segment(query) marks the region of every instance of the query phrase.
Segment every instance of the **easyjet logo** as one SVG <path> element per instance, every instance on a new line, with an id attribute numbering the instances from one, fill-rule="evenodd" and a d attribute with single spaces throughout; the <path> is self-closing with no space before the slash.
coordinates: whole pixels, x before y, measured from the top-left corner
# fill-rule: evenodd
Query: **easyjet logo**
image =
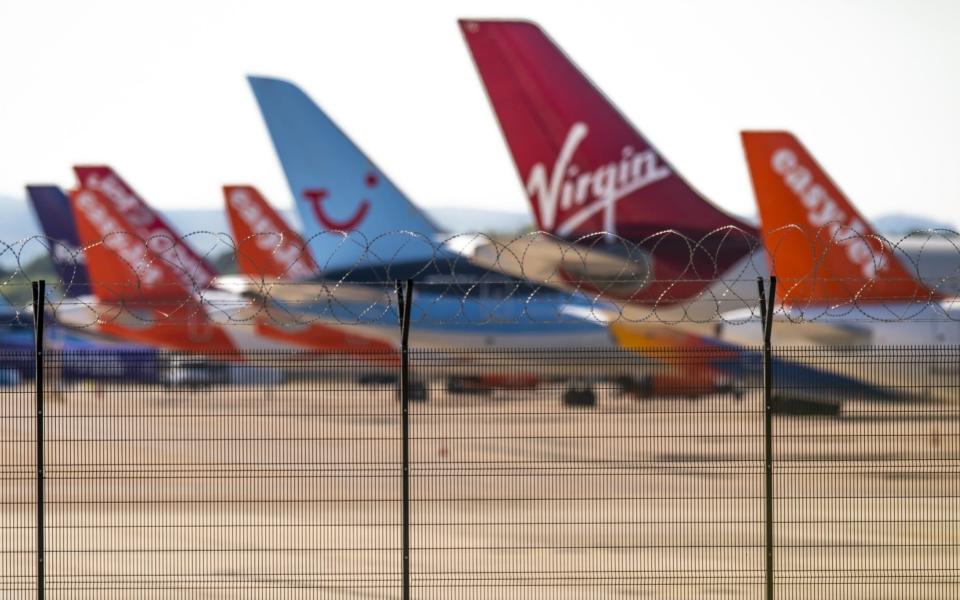
<path id="1" fill-rule="evenodd" d="M 554 164 L 549 172 L 544 162 L 533 165 L 526 182 L 526 189 L 531 201 L 537 206 L 542 228 L 560 235 L 568 235 L 589 218 L 599 212 L 604 211 L 604 227 L 606 231 L 615 232 L 615 205 L 619 200 L 652 183 L 669 177 L 672 173 L 651 148 L 638 152 L 630 146 L 623 146 L 619 160 L 607 163 L 589 171 L 582 170 L 572 161 L 578 148 L 590 132 L 588 126 L 582 122 L 576 122 L 570 129 Z M 557 221 L 562 216 L 562 222 Z"/>
<path id="2" fill-rule="evenodd" d="M 867 228 L 859 217 L 849 214 L 840 203 L 830 196 L 824 187 L 814 181 L 811 170 L 803 166 L 794 152 L 786 148 L 781 148 L 774 152 L 771 159 L 771 164 L 775 172 L 781 175 L 785 184 L 796 194 L 805 210 L 808 223 L 814 227 L 828 232 L 831 239 L 843 247 L 848 258 L 857 266 L 864 277 L 874 278 L 887 267 L 887 256 L 881 249 L 875 249 L 870 246 L 864 236 Z M 840 238 L 841 228 L 849 230 Z"/>
<path id="3" fill-rule="evenodd" d="M 255 246 L 265 252 L 271 253 L 271 257 L 283 272 L 296 279 L 304 279 L 314 276 L 316 271 L 302 260 L 305 250 L 302 244 L 298 245 L 292 234 L 285 234 L 285 226 L 277 222 L 265 213 L 246 189 L 232 189 L 228 196 L 228 201 L 235 214 L 246 224 L 254 238 Z"/>
<path id="4" fill-rule="evenodd" d="M 83 183 L 84 187 L 99 191 L 112 202 L 129 225 L 122 229 L 128 229 L 132 226 L 146 242 L 151 250 L 179 267 L 177 275 L 188 290 L 196 285 L 189 273 L 200 279 L 199 284 L 205 286 L 209 279 L 208 269 L 194 253 L 183 243 L 177 243 L 176 236 L 137 195 L 131 192 L 122 181 L 111 173 L 102 178 L 96 174 L 89 175 Z"/>
<path id="5" fill-rule="evenodd" d="M 127 262 L 138 276 L 141 284 L 147 287 L 151 287 L 160 283 L 163 278 L 162 269 L 155 263 L 148 259 L 146 247 L 130 235 L 119 233 L 125 230 L 114 216 L 98 200 L 95 194 L 85 191 L 81 191 L 76 198 L 76 204 L 101 239 L 103 244 Z"/>
<path id="6" fill-rule="evenodd" d="M 136 195 L 131 193 L 121 181 L 111 174 L 103 178 L 96 174 L 91 174 L 83 184 L 85 187 L 99 191 L 105 196 L 110 199 L 131 225 L 138 228 L 142 228 L 150 226 L 154 220 L 154 215 L 147 209 Z"/>

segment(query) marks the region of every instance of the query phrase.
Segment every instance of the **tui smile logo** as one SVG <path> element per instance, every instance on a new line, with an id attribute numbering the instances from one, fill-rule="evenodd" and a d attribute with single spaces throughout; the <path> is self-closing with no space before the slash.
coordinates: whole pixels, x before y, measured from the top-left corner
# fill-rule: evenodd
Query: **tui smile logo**
<path id="1" fill-rule="evenodd" d="M 311 188 L 303 190 L 302 195 L 305 201 L 308 202 L 317 221 L 327 230 L 349 232 L 358 229 L 370 211 L 370 202 L 367 198 L 362 199 L 353 215 L 343 220 L 334 219 L 328 215 L 322 205 L 330 196 L 329 190 L 325 188 Z M 379 177 L 372 171 L 364 174 L 364 186 L 370 189 L 376 188 L 379 184 Z"/>

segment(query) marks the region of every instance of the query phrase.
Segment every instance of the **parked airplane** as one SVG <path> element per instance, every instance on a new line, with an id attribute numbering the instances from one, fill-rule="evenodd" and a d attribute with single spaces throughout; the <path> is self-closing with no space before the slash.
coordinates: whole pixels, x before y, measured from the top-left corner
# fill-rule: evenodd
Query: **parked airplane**
<path id="1" fill-rule="evenodd" d="M 255 187 L 244 185 L 223 186 L 226 211 L 235 244 L 234 251 L 240 272 L 249 278 L 276 281 L 290 280 L 295 281 L 304 281 L 320 276 L 320 271 L 304 240 L 266 201 Z"/>
<path id="2" fill-rule="evenodd" d="M 44 236 L 59 281 L 48 283 L 47 312 L 44 330 L 45 347 L 48 351 L 63 352 L 54 362 L 62 379 L 117 379 L 143 381 L 156 381 L 158 377 L 157 363 L 158 351 L 149 346 L 111 341 L 88 332 L 72 330 L 61 326 L 55 319 L 60 305 L 71 302 L 78 296 L 90 293 L 89 279 L 67 196 L 59 187 L 47 185 L 30 185 L 25 189 Z M 3 310 L 4 335 L 0 337 L 0 346 L 9 360 L 18 353 L 32 357 L 34 343 L 33 316 L 5 305 Z M 34 377 L 33 358 L 26 361 L 13 361 L 22 377 Z M 98 360 L 89 360 L 90 355 L 95 355 Z"/>
<path id="3" fill-rule="evenodd" d="M 186 275 L 177 260 L 181 253 L 169 250 L 180 242 L 163 235 L 145 239 L 135 231 L 136 227 L 106 194 L 98 189 L 81 188 L 69 194 L 79 238 L 86 256 L 92 294 L 63 305 L 58 311 L 58 319 L 68 325 L 92 330 L 119 339 L 187 352 L 212 353 L 234 353 L 240 348 L 256 347 L 250 339 L 239 345 L 223 326 L 214 322 L 209 313 L 226 310 L 197 295 L 198 289 L 184 282 Z M 230 332 L 237 335 L 242 328 L 238 327 Z M 163 241 L 150 243 L 147 239 L 159 240 Z"/>
<path id="4" fill-rule="evenodd" d="M 109 166 L 75 166 L 74 170 L 78 180 L 80 189 L 95 190 L 111 201 L 124 218 L 129 227 L 127 231 L 135 234 L 147 242 L 155 253 L 175 267 L 174 271 L 187 289 L 200 289 L 208 287 L 217 274 L 215 268 L 207 261 L 206 257 L 200 255 L 178 235 L 174 229 L 161 214 L 151 209 L 143 199 Z"/>
<path id="5" fill-rule="evenodd" d="M 60 293 L 65 296 L 72 297 L 90 293 L 89 278 L 85 265 L 85 258 L 81 249 L 70 207 L 69 199 L 59 187 L 51 185 L 27 185 L 26 190 L 35 216 L 48 243 L 49 253 L 59 279 Z"/>
<path id="6" fill-rule="evenodd" d="M 776 327 L 779 341 L 825 345 L 920 345 L 960 343 L 960 301 L 922 283 L 902 251 L 878 235 L 795 137 L 786 132 L 743 132 L 742 137 L 762 223 L 762 230 L 771 272 L 778 277 Z M 750 308 L 725 315 L 724 338 L 748 343 L 757 341 L 753 326 L 741 327 L 732 324 L 752 320 Z"/>
<path id="7" fill-rule="evenodd" d="M 330 251 L 330 239 L 342 244 L 390 240 L 382 246 L 396 251 L 396 263 L 379 263 L 388 252 L 375 252 L 373 257 L 348 253 L 320 267 L 324 286 L 351 288 L 364 281 L 389 282 L 390 269 L 420 275 L 411 344 L 431 348 L 459 348 L 498 347 L 497 363 L 530 364 L 527 355 L 508 360 L 512 348 L 561 349 L 550 355 L 544 353 L 536 370 L 567 378 L 576 371 L 574 365 L 596 354 L 578 354 L 575 348 L 613 346 L 606 335 L 608 329 L 633 358 L 619 361 L 612 353 L 597 368 L 596 378 L 623 377 L 632 391 L 642 394 L 699 395 L 727 387 L 755 385 L 759 375 L 757 354 L 695 335 L 659 327 L 635 326 L 627 322 L 604 323 L 617 315 L 610 307 L 578 292 L 562 292 L 543 285 L 511 278 L 469 263 L 465 252 L 453 245 L 436 243 L 444 238 L 335 125 L 303 92 L 288 82 L 252 77 L 251 82 L 297 203 L 298 211 L 312 238 L 306 242 L 316 253 Z M 396 340 L 396 314 L 367 299 L 354 304 L 338 299 L 323 306 L 323 316 L 362 327 L 369 336 L 383 332 Z M 827 378 L 840 390 L 864 389 L 863 384 L 779 360 L 776 370 L 801 374 L 808 380 Z M 339 199 L 335 221 L 351 214 L 348 231 L 332 229 L 330 217 L 309 190 L 320 190 L 319 198 Z M 409 247 L 397 242 L 406 235 L 421 243 Z M 637 369 L 636 350 L 649 361 Z M 330 193 L 345 179 L 344 194 Z M 378 221 L 366 221 L 367 214 L 378 214 Z M 409 233 L 390 237 L 398 229 L 407 229 Z M 274 296 L 289 295 L 284 285 Z M 697 355 L 682 352 L 694 348 L 703 351 Z M 462 352 L 457 358 L 462 361 L 470 355 Z M 351 184 L 363 180 L 363 189 Z M 292 248 L 282 252 L 297 255 Z M 318 237 L 324 243 L 312 245 Z"/>
<path id="8" fill-rule="evenodd" d="M 540 229 L 569 240 L 587 236 L 569 250 L 546 252 L 545 264 L 560 260 L 569 279 L 599 282 L 593 287 L 623 304 L 622 308 L 637 321 L 715 322 L 721 313 L 756 304 L 756 276 L 767 276 L 765 258 L 753 227 L 717 209 L 691 187 L 641 133 L 637 131 L 535 23 L 513 21 L 462 20 L 460 26 L 497 117 Z M 960 294 L 960 277 L 944 281 L 944 274 L 953 272 L 960 255 L 960 241 L 943 231 L 898 240 L 905 264 L 916 266 L 923 281 Z M 538 254 L 525 238 L 495 256 L 503 266 L 510 263 L 502 258 L 510 253 L 525 256 L 525 274 L 535 276 L 531 254 Z M 604 231 L 619 235 L 615 244 L 602 244 Z M 552 277 L 556 267 L 543 269 L 543 277 Z M 645 313 L 641 306 L 656 307 Z"/>
<path id="9" fill-rule="evenodd" d="M 214 270 L 182 242 L 174 230 L 107 167 L 77 169 L 80 180 L 91 182 L 92 188 L 81 187 L 71 195 L 72 206 L 46 206 L 38 211 L 46 224 L 56 221 L 52 214 L 75 215 L 76 223 L 56 223 L 57 235 L 81 247 L 90 271 L 82 274 L 89 283 L 88 293 L 66 300 L 58 307 L 57 316 L 78 331 L 175 351 L 234 358 L 249 349 L 306 348 L 321 351 L 347 352 L 370 359 L 364 367 L 349 366 L 350 376 L 382 375 L 384 368 L 397 362 L 395 347 L 397 326 L 392 293 L 341 284 L 332 303 L 336 309 L 323 315 L 299 313 L 297 300 L 284 304 L 266 296 L 243 297 L 199 284 L 203 275 Z M 308 252 L 293 256 L 290 250 L 304 249 L 305 243 L 250 187 L 226 187 L 227 207 L 235 233 L 239 263 L 250 279 L 274 286 L 316 275 L 318 267 Z M 506 375 L 498 365 L 480 371 L 485 387 L 507 387 L 549 376 L 568 375 L 554 362 L 545 362 L 548 368 L 533 364 L 528 372 L 515 367 Z M 584 315 L 571 319 L 586 326 L 569 328 L 565 340 L 590 340 L 591 334 L 608 346 L 613 344 L 603 325 Z M 464 355 L 454 361 L 434 365 L 437 377 L 465 370 Z M 449 312 L 461 298 L 449 294 L 440 305 Z M 447 322 L 431 329 L 435 332 L 457 320 L 460 315 L 438 313 Z M 50 196 L 67 203 L 65 195 L 48 191 Z M 457 338 L 455 332 L 442 339 L 449 343 Z M 548 320 L 540 326 L 545 330 L 551 325 Z M 363 335 L 364 329 L 376 335 Z"/>
<path id="10" fill-rule="evenodd" d="M 447 349 L 432 360 L 452 365 L 483 364 L 491 359 L 479 349 L 498 348 L 496 364 L 528 365 L 538 377 L 569 378 L 573 364 L 585 358 L 575 348 L 606 348 L 619 352 L 606 322 L 614 313 L 609 305 L 584 294 L 507 275 L 472 262 L 475 238 L 468 235 L 451 237 L 441 232 L 339 128 L 295 84 L 275 79 L 251 76 L 250 80 L 303 222 L 307 240 L 321 271 L 318 297 L 331 299 L 327 302 L 313 302 L 313 313 L 386 340 L 397 340 L 396 315 L 391 298 L 394 279 L 416 279 L 410 343 L 413 347 Z M 598 378 L 629 377 L 650 381 L 651 369 L 637 367 L 629 368 L 630 361 L 608 361 L 591 376 Z M 306 285 L 282 286 L 270 292 L 274 298 L 301 300 Z M 533 366 L 526 352 L 536 347 L 544 359 Z M 714 392 L 717 380 L 707 377 L 711 382 L 700 389 Z M 370 298 L 371 291 L 379 291 L 381 299 Z M 651 365 L 659 363 L 656 357 L 648 357 Z"/>
<path id="11" fill-rule="evenodd" d="M 92 295 L 75 301 L 58 315 L 72 324 L 94 327 L 101 333 L 117 338 L 185 352 L 234 355 L 241 350 L 304 348 L 317 351 L 339 350 L 366 354 L 393 363 L 397 357 L 388 344 L 349 335 L 320 323 L 298 321 L 274 305 L 211 288 L 216 273 L 206 260 L 186 245 L 169 224 L 107 167 L 77 167 L 78 178 L 94 187 L 81 187 L 72 196 L 77 231 L 93 274 Z"/>
<path id="12" fill-rule="evenodd" d="M 51 373 L 57 373 L 61 380 L 117 380 L 147 382 L 155 382 L 159 379 L 157 350 L 146 346 L 113 342 L 62 327 L 50 318 L 56 313 L 48 311 L 44 329 L 45 349 L 48 353 L 48 365 Z M 0 304 L 0 385 L 13 385 L 35 376 L 34 331 L 32 314 L 22 308 L 16 308 L 6 303 Z"/>
<path id="13" fill-rule="evenodd" d="M 305 242 L 252 186 L 225 186 L 224 193 L 240 266 L 246 281 L 245 288 L 252 296 L 263 296 L 276 311 L 287 311 L 294 319 L 313 320 L 321 318 L 348 338 L 355 337 L 360 330 L 383 344 L 396 344 L 398 331 L 391 286 L 377 288 L 343 281 L 316 283 L 322 274 Z M 575 351 L 559 352 L 538 364 L 528 359 L 530 350 L 521 350 L 528 355 L 514 362 L 504 361 L 505 353 L 497 353 L 496 359 L 466 352 L 479 331 L 487 336 L 482 342 L 490 343 L 510 322 L 498 327 L 491 323 L 458 323 L 458 315 L 441 313 L 456 304 L 461 306 L 464 300 L 448 294 L 446 298 L 432 298 L 427 309 L 433 318 L 442 318 L 442 323 L 427 323 L 427 329 L 450 353 L 433 352 L 429 359 L 429 376 L 446 378 L 450 392 L 533 386 L 542 379 L 567 378 Z M 588 323 L 587 328 L 591 335 L 602 332 L 602 323 Z M 416 323 L 414 338 L 426 344 L 419 330 L 422 324 Z M 603 345 L 613 347 L 611 337 L 600 338 Z M 480 298 L 468 298 L 467 303 L 480 303 Z M 454 331 L 471 331 L 463 337 Z M 609 374 L 611 368 L 603 367 L 604 374 Z M 417 298 L 431 297 L 428 292 Z"/>
<path id="14" fill-rule="evenodd" d="M 306 297 L 292 302 L 297 292 L 297 283 L 318 277 L 319 269 L 304 241 L 266 201 L 254 187 L 234 185 L 223 187 L 226 209 L 235 245 L 234 251 L 240 271 L 247 281 L 238 287 L 262 304 L 263 314 L 254 321 L 255 331 L 265 337 L 297 343 L 308 349 L 351 352 L 376 360 L 393 363 L 397 361 L 396 346 L 389 341 L 363 336 L 350 328 L 325 324 L 315 317 L 299 313 L 296 309 L 298 304 L 312 300 Z M 287 305 L 275 300 L 270 292 L 276 287 L 286 288 Z M 238 286 L 234 282 L 225 287 Z"/>
<path id="15" fill-rule="evenodd" d="M 292 83 L 272 78 L 250 77 L 250 82 L 291 189 L 309 246 L 323 274 L 322 293 L 329 289 L 329 282 L 336 282 L 343 291 L 366 285 L 391 295 L 394 280 L 411 278 L 417 281 L 411 338 L 412 346 L 460 348 L 506 347 L 609 347 L 612 343 L 605 324 L 606 304 L 598 304 L 583 294 L 563 292 L 474 265 L 463 248 L 446 242 L 447 237 L 389 180 L 307 95 Z M 388 304 L 338 301 L 324 304 L 320 309 L 329 318 L 367 329 L 366 334 L 396 336 L 396 315 Z"/>
<path id="16" fill-rule="evenodd" d="M 583 359 L 597 361 L 597 370 L 606 377 L 617 376 L 628 392 L 641 396 L 699 396 L 725 389 L 744 395 L 761 377 L 761 362 L 756 352 L 665 327 L 636 327 L 631 324 L 613 322 L 609 326 L 618 343 L 625 348 L 646 350 L 651 360 L 649 365 L 638 369 L 635 355 L 616 353 L 583 353 Z M 256 189 L 250 186 L 225 186 L 224 192 L 241 272 L 255 284 L 289 286 L 294 290 L 316 278 L 319 271 L 304 241 L 266 201 Z M 450 392 L 533 386 L 540 380 L 542 375 L 558 368 L 572 370 L 571 357 L 577 356 L 575 351 L 561 351 L 551 356 L 547 350 L 537 355 L 548 367 L 520 368 L 530 361 L 517 361 L 504 371 L 501 353 L 493 362 L 481 360 L 480 368 L 465 361 L 461 370 L 455 365 L 443 365 Z M 779 378 L 807 382 L 814 382 L 838 395 L 864 394 L 870 390 L 861 383 L 777 358 L 773 370 Z M 787 411 L 811 411 L 809 395 L 802 392 L 785 395 L 778 408 Z M 433 355 L 430 363 L 439 372 L 441 365 Z M 818 391 L 817 401 L 822 403 L 827 399 L 822 391 Z M 342 328 L 349 334 L 356 327 L 349 325 Z M 581 400 L 590 394 L 584 390 L 579 390 Z M 313 302 L 307 293 L 303 297 L 304 302 Z M 613 367 L 603 362 L 621 363 Z"/>
<path id="17" fill-rule="evenodd" d="M 153 233 L 145 243 L 130 216 L 100 189 L 79 188 L 71 197 L 79 240 L 83 244 L 90 274 L 92 294 L 63 303 L 57 317 L 74 327 L 115 338 L 178 351 L 240 359 L 241 350 L 304 348 L 320 351 L 345 351 L 372 359 L 363 367 L 349 366 L 350 375 L 383 374 L 385 366 L 396 363 L 395 334 L 397 328 L 395 314 L 382 319 L 366 318 L 358 325 L 350 320 L 371 307 L 371 290 L 361 288 L 362 296 L 335 297 L 336 310 L 325 315 L 310 314 L 304 319 L 295 302 L 288 306 L 269 297 L 240 297 L 235 294 L 197 286 L 195 278 L 183 276 L 183 257 L 174 247 L 183 241 L 167 237 L 176 233 Z M 301 277 L 314 273 L 317 268 L 309 253 L 292 259 L 287 242 L 303 249 L 304 243 L 266 204 L 252 188 L 228 187 L 226 193 L 231 220 L 236 231 L 238 257 L 242 268 L 260 270 L 260 281 L 293 273 Z M 436 365 L 437 375 L 463 368 L 463 363 Z M 392 299 L 375 292 L 373 304 L 392 307 Z M 148 221 L 151 211 L 144 202 L 136 222 Z M 591 332 L 601 331 L 609 342 L 602 325 L 585 319 Z M 530 370 L 539 375 L 548 370 L 534 365 Z M 365 327 L 377 335 L 364 336 Z M 486 369 L 483 376 L 489 376 L 495 369 Z"/>
<path id="18" fill-rule="evenodd" d="M 594 281 L 596 290 L 621 302 L 658 307 L 659 311 L 678 306 L 686 320 L 705 320 L 716 316 L 719 304 L 728 299 L 738 306 L 756 297 L 755 278 L 759 272 L 750 257 L 758 245 L 755 227 L 717 208 L 685 181 L 676 170 L 533 22 L 461 20 L 460 25 L 514 161 L 539 229 L 575 244 L 561 270 L 573 282 Z"/>
<path id="19" fill-rule="evenodd" d="M 291 83 L 274 78 L 248 77 L 294 198 L 310 249 L 329 278 L 335 273 L 353 273 L 354 277 L 380 275 L 386 281 L 422 275 L 445 266 L 434 263 L 459 259 L 459 254 L 437 246 L 444 236 L 437 226 L 404 195 L 304 92 Z"/>

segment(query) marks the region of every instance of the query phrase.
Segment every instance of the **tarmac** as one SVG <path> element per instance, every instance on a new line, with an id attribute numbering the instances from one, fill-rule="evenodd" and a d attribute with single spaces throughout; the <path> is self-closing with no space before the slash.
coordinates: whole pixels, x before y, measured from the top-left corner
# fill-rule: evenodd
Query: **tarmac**
<path id="1" fill-rule="evenodd" d="M 395 387 L 332 381 L 297 381 L 268 390 L 236 386 L 189 390 L 86 383 L 50 391 L 46 404 L 44 457 L 46 585 L 51 598 L 401 598 L 401 418 Z M 410 419 L 410 576 L 414 598 L 755 598 L 763 596 L 765 565 L 763 421 L 760 396 L 639 399 L 612 388 L 598 390 L 596 408 L 564 406 L 559 387 L 496 391 L 488 395 L 451 395 L 432 381 L 429 401 L 413 404 Z M 846 404 L 838 417 L 775 416 L 772 421 L 773 563 L 777 598 L 937 598 L 960 597 L 960 407 L 944 405 Z M 0 597 L 33 597 L 36 584 L 36 410 L 29 386 L 0 391 L 0 537 Z"/>

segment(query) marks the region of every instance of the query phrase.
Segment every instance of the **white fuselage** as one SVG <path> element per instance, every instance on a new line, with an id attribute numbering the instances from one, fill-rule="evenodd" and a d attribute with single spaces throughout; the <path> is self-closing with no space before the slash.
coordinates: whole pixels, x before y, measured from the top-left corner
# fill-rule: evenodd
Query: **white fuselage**
<path id="1" fill-rule="evenodd" d="M 854 346 L 945 346 L 960 345 L 960 297 L 933 303 L 871 304 L 834 306 L 779 307 L 775 310 L 772 333 L 772 342 L 777 345 Z M 745 308 L 725 313 L 717 331 L 722 340 L 743 345 L 758 345 L 762 343 L 762 330 L 758 308 Z"/>

